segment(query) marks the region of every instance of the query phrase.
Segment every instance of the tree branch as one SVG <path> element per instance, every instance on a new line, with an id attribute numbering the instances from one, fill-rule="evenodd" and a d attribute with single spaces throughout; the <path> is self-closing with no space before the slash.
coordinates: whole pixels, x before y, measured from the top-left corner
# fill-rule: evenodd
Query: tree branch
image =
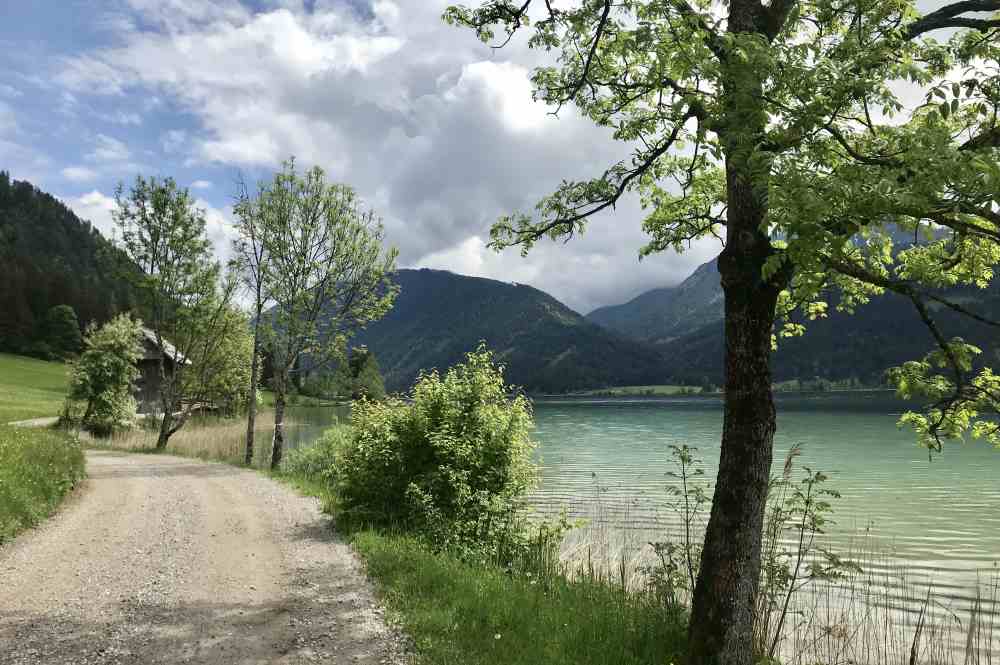
<path id="1" fill-rule="evenodd" d="M 711 52 L 721 61 L 725 61 L 727 57 L 726 52 L 719 35 L 704 19 L 703 15 L 695 11 L 695 10 L 687 0 L 671 0 L 671 4 L 677 9 L 681 16 L 694 19 L 704 34 L 703 40 Z"/>
<path id="2" fill-rule="evenodd" d="M 521 244 L 527 246 L 558 229 L 562 228 L 571 235 L 576 224 L 603 210 L 614 206 L 635 179 L 639 177 L 655 164 L 657 160 L 669 150 L 677 140 L 686 122 L 696 115 L 690 109 L 675 125 L 670 135 L 650 152 L 645 157 L 640 163 L 626 173 L 616 185 L 611 193 L 604 197 L 576 202 L 569 209 L 571 214 L 560 216 L 546 223 L 518 228 L 514 228 L 508 223 L 500 223 L 494 229 L 513 238 L 510 242 L 496 240 L 490 244 L 497 247 Z M 609 180 L 612 168 L 604 173 L 603 179 Z"/>
<path id="3" fill-rule="evenodd" d="M 559 101 L 560 105 L 565 102 L 572 101 L 587 82 L 592 63 L 606 28 L 611 9 L 611 0 L 604 0 L 604 9 L 597 26 L 595 34 L 581 73 L 578 79 L 571 87 L 570 91 L 563 99 Z"/>
<path id="4" fill-rule="evenodd" d="M 855 264 L 837 260 L 827 256 L 824 261 L 829 267 L 845 275 L 866 283 L 892 291 L 913 300 L 927 299 L 940 304 L 960 314 L 985 325 L 1000 328 L 1000 322 L 982 316 L 950 300 L 924 291 L 918 291 L 911 283 L 880 276 L 867 270 Z"/>
<path id="5" fill-rule="evenodd" d="M 978 19 L 959 16 L 967 12 L 979 12 L 1000 11 L 1000 0 L 965 0 L 948 5 L 909 24 L 904 30 L 903 35 L 906 40 L 911 40 L 933 30 L 945 28 L 958 28 L 962 27 L 980 30 L 987 30 L 991 28 L 1000 27 L 1000 20 L 992 19 Z"/>

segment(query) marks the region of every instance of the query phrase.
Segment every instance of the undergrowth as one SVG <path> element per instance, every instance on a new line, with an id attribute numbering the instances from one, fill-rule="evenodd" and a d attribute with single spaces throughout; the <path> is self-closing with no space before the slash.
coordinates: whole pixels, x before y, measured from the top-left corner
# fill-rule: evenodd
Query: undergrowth
<path id="1" fill-rule="evenodd" d="M 24 529 L 35 525 L 51 514 L 66 495 L 85 475 L 85 463 L 83 453 L 78 443 L 64 433 L 48 429 L 0 427 L 0 543 L 5 542 Z"/>
<path id="2" fill-rule="evenodd" d="M 511 665 L 666 664 L 680 661 L 685 638 L 685 618 L 679 609 L 665 609 L 653 595 L 628 591 L 598 579 L 568 578 L 559 574 L 540 576 L 528 571 L 513 571 L 465 561 L 445 553 L 431 551 L 417 539 L 403 535 L 365 531 L 353 534 L 352 542 L 366 562 L 369 575 L 378 583 L 390 608 L 397 614 L 403 627 L 413 638 L 421 663 L 428 665 Z"/>

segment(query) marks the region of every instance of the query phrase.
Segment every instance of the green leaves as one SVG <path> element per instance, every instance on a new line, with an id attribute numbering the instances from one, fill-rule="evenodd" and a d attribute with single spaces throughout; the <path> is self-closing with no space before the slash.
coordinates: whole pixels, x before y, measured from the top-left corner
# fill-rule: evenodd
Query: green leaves
<path id="1" fill-rule="evenodd" d="M 328 183 L 321 168 L 315 167 L 300 175 L 290 159 L 270 182 L 261 185 L 251 208 L 256 216 L 267 261 L 262 264 L 262 282 L 265 295 L 276 304 L 265 317 L 275 361 L 277 390 L 284 391 L 293 367 L 304 352 L 318 365 L 342 356 L 347 339 L 354 331 L 383 316 L 391 306 L 397 291 L 391 284 L 390 275 L 395 266 L 396 250 L 383 248 L 384 229 L 373 211 L 364 210 L 354 190 L 343 184 Z"/>
<path id="2" fill-rule="evenodd" d="M 445 20 L 474 29 L 483 37 L 499 25 L 507 37 L 534 28 L 529 45 L 556 51 L 554 60 L 534 72 L 535 97 L 558 108 L 571 103 L 599 126 L 608 127 L 630 155 L 589 180 L 565 181 L 530 214 L 518 213 L 501 218 L 490 232 L 495 249 L 518 244 L 524 254 L 541 238 L 566 239 L 583 231 L 590 217 L 610 211 L 624 197 L 638 193 L 648 213 L 642 223 L 651 240 L 640 251 L 640 257 L 667 250 L 680 251 L 701 237 L 724 237 L 723 226 L 750 216 L 769 244 L 760 279 L 782 286 L 792 276 L 778 318 L 804 306 L 807 319 L 821 315 L 831 292 L 838 292 L 838 308 L 849 312 L 880 293 L 895 292 L 920 305 L 930 289 L 990 283 L 1000 260 L 1000 154 L 1000 68 L 1000 32 L 973 29 L 945 32 L 939 28 L 987 27 L 986 23 L 956 8 L 956 19 L 924 16 L 912 0 L 795 3 L 792 12 L 774 14 L 775 3 L 730 3 L 636 0 L 612 4 L 591 0 L 551 11 L 539 1 L 534 24 L 526 21 L 533 4 L 491 0 L 474 9 L 450 8 Z M 804 334 L 802 322 L 786 326 L 782 335 Z"/>
<path id="3" fill-rule="evenodd" d="M 453 548 L 459 551 L 497 554 L 520 538 L 521 497 L 534 484 L 536 469 L 530 458 L 534 445 L 531 441 L 532 415 L 530 403 L 523 395 L 509 396 L 514 390 L 504 382 L 502 368 L 495 364 L 492 354 L 482 347 L 442 376 L 435 372 L 422 375 L 413 388 L 408 403 L 395 398 L 385 402 L 361 401 L 352 412 L 353 438 L 338 454 L 334 471 L 334 485 L 345 516 L 359 523 L 399 528 L 415 532 L 437 549 Z"/>
<path id="4" fill-rule="evenodd" d="M 94 434 L 104 436 L 131 427 L 136 413 L 136 402 L 132 394 L 134 381 L 140 377 L 136 363 L 142 355 L 142 324 L 127 314 L 121 314 L 100 327 L 90 327 L 84 340 L 84 352 L 72 365 L 70 388 L 65 411 L 67 415 L 75 413 L 74 402 L 82 402 L 82 411 L 78 416 L 81 425 Z"/>

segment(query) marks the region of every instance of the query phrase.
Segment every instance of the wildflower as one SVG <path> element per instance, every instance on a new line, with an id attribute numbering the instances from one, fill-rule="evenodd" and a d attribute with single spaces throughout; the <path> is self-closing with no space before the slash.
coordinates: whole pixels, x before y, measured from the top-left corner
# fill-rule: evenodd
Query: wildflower
<path id="1" fill-rule="evenodd" d="M 495 641 L 496 640 L 500 640 L 501 639 L 501 635 L 500 633 L 496 633 L 494 636 Z"/>

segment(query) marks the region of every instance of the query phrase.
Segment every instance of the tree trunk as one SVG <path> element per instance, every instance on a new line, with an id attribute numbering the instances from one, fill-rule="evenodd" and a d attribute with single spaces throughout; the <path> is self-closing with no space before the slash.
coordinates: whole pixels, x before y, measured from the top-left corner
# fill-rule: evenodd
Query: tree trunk
<path id="1" fill-rule="evenodd" d="M 166 448 L 169 439 L 172 434 L 173 414 L 171 408 L 165 406 L 163 417 L 162 417 L 156 446 L 156 450 L 162 450 Z"/>
<path id="2" fill-rule="evenodd" d="M 276 470 L 279 468 L 283 452 L 284 435 L 283 426 L 285 407 L 285 393 L 284 386 L 280 386 L 276 391 L 275 411 L 274 420 L 274 427 L 271 456 L 271 469 Z"/>
<path id="3" fill-rule="evenodd" d="M 255 432 L 255 424 L 257 412 L 256 393 L 259 368 L 259 323 L 255 322 L 254 328 L 253 351 L 247 407 L 247 427 L 244 463 L 249 467 L 252 463 L 254 454 Z M 257 318 L 259 321 L 260 313 L 258 308 Z"/>
<path id="4" fill-rule="evenodd" d="M 725 403 L 719 469 L 698 579 L 694 592 L 689 631 L 689 662 L 693 665 L 748 665 L 754 661 L 752 641 L 755 605 L 760 573 L 762 529 L 776 423 L 770 372 L 771 339 L 777 298 L 784 275 L 766 284 L 762 278 L 762 267 L 773 249 L 763 228 L 766 217 L 766 198 L 746 167 L 740 168 L 727 161 L 729 204 L 726 247 L 718 261 L 725 298 Z"/>

